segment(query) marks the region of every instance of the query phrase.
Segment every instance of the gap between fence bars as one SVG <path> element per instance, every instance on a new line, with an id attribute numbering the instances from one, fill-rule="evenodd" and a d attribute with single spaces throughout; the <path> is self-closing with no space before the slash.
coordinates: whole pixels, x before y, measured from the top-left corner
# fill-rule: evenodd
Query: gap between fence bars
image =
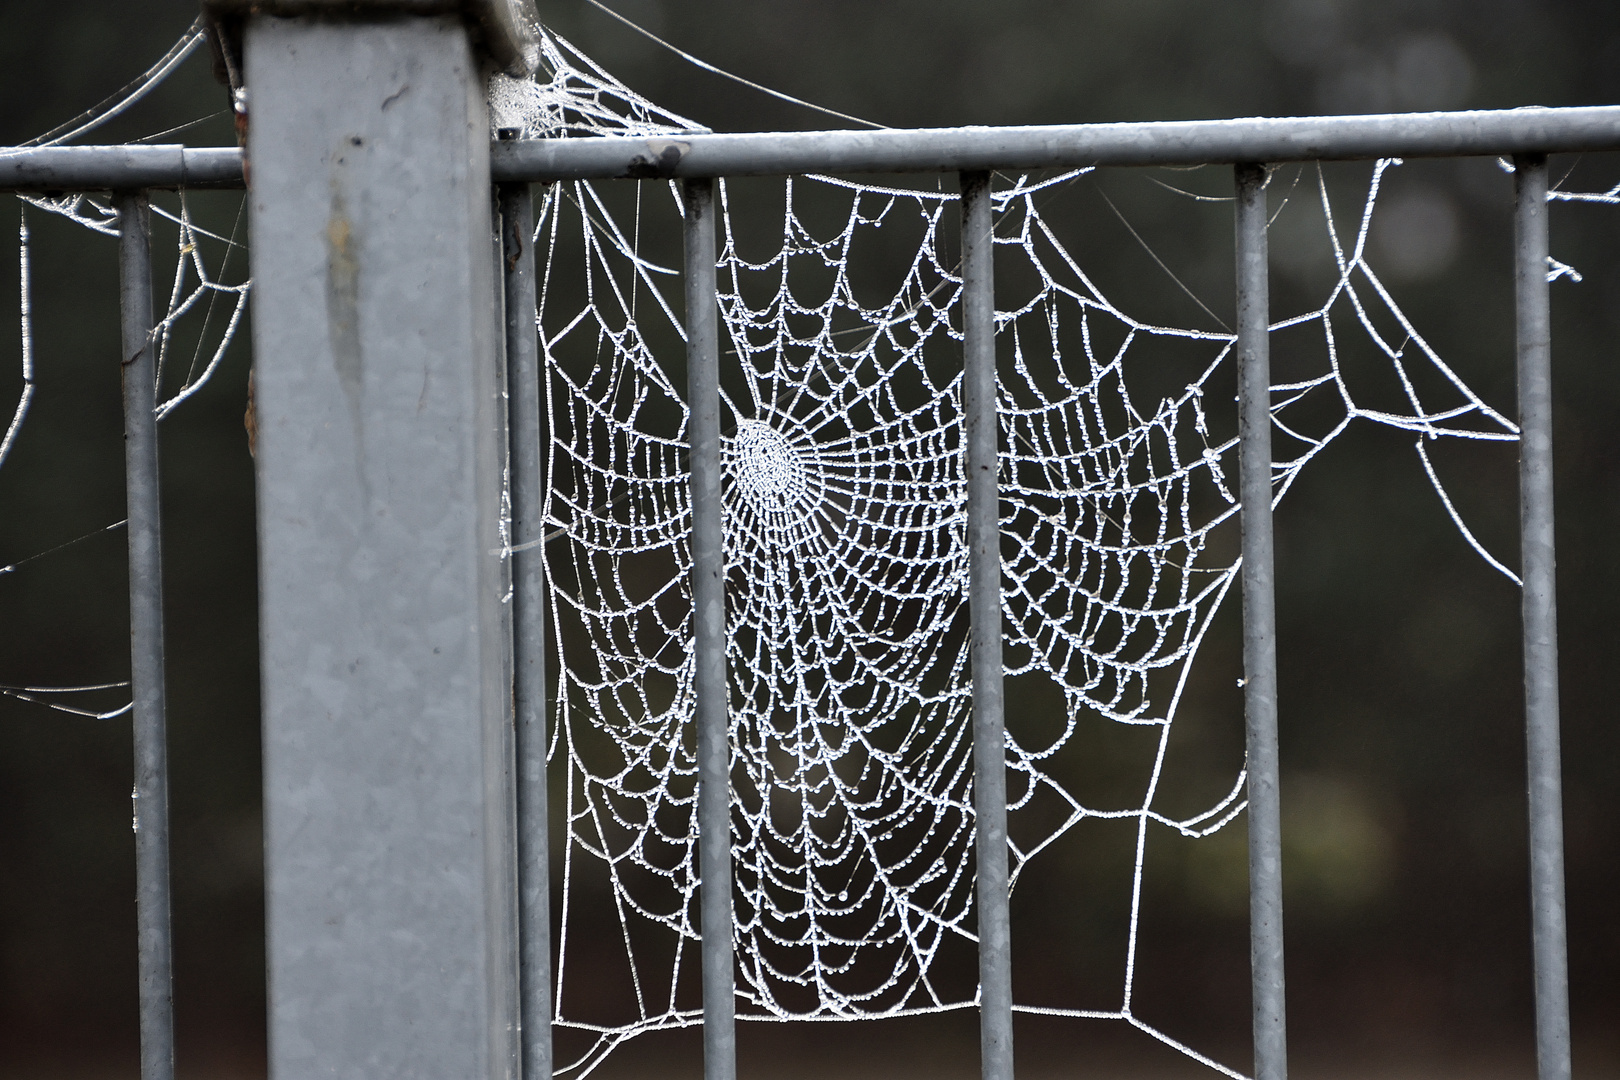
<path id="1" fill-rule="evenodd" d="M 114 188 L 120 225 L 122 358 L 125 392 L 142 1080 L 171 1080 L 174 1071 L 165 735 L 161 547 L 148 197 L 140 186 L 239 185 L 241 157 L 234 152 L 151 147 L 163 157 L 104 147 L 50 148 L 0 156 L 0 189 Z M 1541 110 L 1537 122 L 1562 113 L 1569 123 L 1520 123 L 1529 135 L 1479 123 L 1459 135 L 1455 125 L 1430 124 L 1446 138 L 1405 146 L 1404 153 L 1515 153 L 1515 290 L 1520 405 L 1520 502 L 1537 1052 L 1540 1080 L 1569 1080 L 1570 1069 L 1556 653 L 1546 151 L 1620 148 L 1620 109 Z M 1264 175 L 1263 165 L 1238 165 L 1237 235 L 1246 718 L 1249 771 L 1256 1080 L 1285 1080 Z M 547 879 L 539 364 L 535 335 L 530 182 L 550 175 L 522 175 L 535 144 L 495 148 L 501 185 L 509 377 L 512 380 L 514 678 L 519 757 L 521 966 L 525 1080 L 550 1075 L 549 883 Z M 1001 715 L 999 525 L 996 519 L 994 316 L 988 176 L 968 169 L 964 174 L 964 415 L 967 429 L 970 602 L 984 1080 L 1011 1080 L 1010 940 L 1006 912 L 1004 721 Z M 690 397 L 692 412 L 694 650 L 698 670 L 700 864 L 707 1080 L 735 1078 L 716 283 L 712 186 L 706 177 L 685 184 Z M 1334 128 L 1355 136 L 1340 145 L 1321 137 L 1307 147 L 1311 157 L 1373 156 L 1359 142 L 1368 121 L 1386 118 L 1326 118 L 1317 129 Z M 1202 121 L 1200 124 L 1138 126 L 1179 135 L 1179 161 L 1188 159 L 1186 131 L 1270 124 L 1276 134 L 1305 121 Z M 599 169 L 605 142 L 632 152 L 644 139 L 581 140 Z M 803 136 L 693 137 L 782 140 L 797 154 L 809 148 Z M 882 153 L 870 168 L 908 168 Z M 1139 147 L 1117 163 L 1143 163 Z M 1522 113 L 1452 115 L 1529 118 Z"/>

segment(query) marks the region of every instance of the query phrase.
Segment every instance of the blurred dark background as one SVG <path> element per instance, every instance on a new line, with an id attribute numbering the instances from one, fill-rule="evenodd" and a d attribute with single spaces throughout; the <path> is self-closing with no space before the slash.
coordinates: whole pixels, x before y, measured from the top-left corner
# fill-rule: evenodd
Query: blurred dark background
<path id="1" fill-rule="evenodd" d="M 1278 516 L 1291 1049 L 1300 1075 L 1528 1076 L 1534 1068 L 1517 592 L 1458 539 L 1403 434 L 1363 424 L 1333 444 L 1286 499 Z M 614 0 L 624 15 L 714 64 L 803 98 L 888 125 L 1013 124 L 1620 102 L 1620 8 L 1594 0 L 1284 0 L 1033 3 Z M 253 475 L 241 427 L 249 355 L 244 332 L 211 385 L 163 426 L 179 1069 L 186 1078 L 264 1074 Z M 1571 976 L 1577 1074 L 1620 1076 L 1620 739 L 1610 683 L 1620 655 L 1615 537 L 1620 534 L 1620 378 L 1620 207 L 1554 206 L 1553 253 L 1586 277 L 1554 284 L 1561 623 Z M 134 915 L 128 722 L 77 718 L 0 696 L 0 1077 L 136 1076 Z M 123 517 L 114 241 L 32 209 L 37 397 L 14 453 L 0 472 L 0 568 L 83 536 L 88 539 L 0 575 L 0 686 L 84 684 L 128 677 L 123 534 L 95 532 Z M 1510 180 L 1490 161 L 1413 163 L 1390 172 L 1370 256 L 1428 339 L 1497 408 L 1513 413 Z M 1242 1070 L 1248 1067 L 1243 835 L 1240 827 L 1197 845 L 1158 842 L 1150 851 L 1135 1008 L 1149 1021 Z M 1167 196 L 1149 177 L 1209 195 L 1225 194 L 1230 174 L 1213 167 L 1194 173 L 1117 171 L 1068 186 L 1045 208 L 1114 302 L 1143 318 L 1214 328 L 1097 198 L 1102 189 L 1195 294 L 1230 321 L 1229 207 Z M 197 14 L 190 0 L 0 2 L 0 146 L 29 139 L 115 92 L 169 47 Z M 1036 888 L 1014 898 L 1023 998 L 1116 1007 L 1124 939 L 1121 836 L 1101 828 L 1076 834 Z M 845 1026 L 743 1026 L 743 1075 L 976 1075 L 975 1022 L 961 1012 L 942 1019 Z M 644 96 L 719 130 L 826 127 L 838 122 L 702 72 L 578 0 L 541 0 L 545 20 Z M 1235 621 L 1226 617 L 1201 657 L 1169 768 L 1189 812 L 1236 770 L 1242 729 Z M 1118 1023 L 1020 1021 L 1019 1056 L 1029 1075 L 1194 1075 L 1199 1067 Z M 1479 538 L 1511 566 L 1517 561 L 1513 448 L 1441 445 L 1434 460 Z M 204 52 L 94 141 L 140 138 L 204 118 L 165 138 L 218 146 L 234 138 Z M 597 1075 L 697 1075 L 698 1041 L 691 1033 L 638 1040 Z M 1274 314 L 1293 314 L 1321 300 L 1321 265 L 1276 238 Z M 0 418 L 8 419 L 19 390 L 16 247 L 1 262 Z M 1555 158 L 1552 178 L 1586 191 L 1620 182 L 1620 162 Z M 240 227 L 237 194 L 191 195 L 194 219 L 224 237 Z M 1327 170 L 1343 224 L 1351 224 L 1370 166 Z M 159 283 L 172 271 L 172 234 L 159 229 Z M 1129 754 L 1098 732 L 1097 758 Z M 222 274 L 246 273 L 238 252 Z M 189 358 L 196 327 L 177 346 Z"/>

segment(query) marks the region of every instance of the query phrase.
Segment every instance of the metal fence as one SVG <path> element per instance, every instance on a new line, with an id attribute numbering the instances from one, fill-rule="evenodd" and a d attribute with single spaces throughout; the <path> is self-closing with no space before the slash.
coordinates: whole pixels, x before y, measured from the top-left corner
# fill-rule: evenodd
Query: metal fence
<path id="1" fill-rule="evenodd" d="M 1570 1072 L 1554 580 L 1548 291 L 1547 154 L 1620 148 L 1620 107 L 990 129 L 623 137 L 496 142 L 489 172 L 499 187 L 510 405 L 522 1073 L 529 1080 L 552 1075 L 538 342 L 530 185 L 566 179 L 678 178 L 684 193 L 705 1077 L 736 1077 L 714 180 L 782 173 L 959 172 L 962 192 L 965 415 L 982 1071 L 987 1080 L 1013 1077 L 990 169 L 1234 163 L 1248 800 L 1255 1080 L 1284 1080 L 1286 1069 L 1269 396 L 1267 208 L 1263 188 L 1267 165 L 1396 156 L 1512 155 L 1516 182 L 1515 260 L 1524 648 L 1537 1046 L 1541 1080 L 1567 1080 Z M 0 154 L 0 191 L 114 190 L 120 226 L 135 752 L 142 1072 L 146 1080 L 167 1080 L 173 1071 L 156 401 L 147 188 L 241 187 L 240 151 L 172 146 L 57 147 Z"/>

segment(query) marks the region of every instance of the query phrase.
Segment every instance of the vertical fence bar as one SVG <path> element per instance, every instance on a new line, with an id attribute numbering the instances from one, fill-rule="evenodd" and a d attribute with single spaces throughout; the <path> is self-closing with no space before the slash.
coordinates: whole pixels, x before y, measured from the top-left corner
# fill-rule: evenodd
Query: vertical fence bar
<path id="1" fill-rule="evenodd" d="M 552 1074 L 549 840 L 546 762 L 548 748 L 545 705 L 544 580 L 541 390 L 537 335 L 532 193 L 528 183 L 499 185 L 504 278 L 509 421 L 514 665 L 514 706 L 516 735 L 521 1055 L 523 1080 L 550 1080 Z"/>
<path id="2" fill-rule="evenodd" d="M 1013 1080 L 1010 919 L 1008 877 L 998 460 L 992 225 L 989 172 L 961 173 L 964 359 L 963 402 L 967 480 L 967 523 L 977 876 L 978 942 L 981 1018 L 981 1073 L 984 1080 Z"/>
<path id="3" fill-rule="evenodd" d="M 687 180 L 683 186 L 685 222 L 685 287 L 691 451 L 693 640 L 699 780 L 698 796 L 705 1080 L 735 1080 L 735 1016 L 732 926 L 730 768 L 720 442 L 720 411 L 715 231 L 712 180 Z"/>
<path id="4" fill-rule="evenodd" d="M 1539 1080 L 1568 1080 L 1571 1074 L 1558 692 L 1552 446 L 1550 329 L 1546 156 L 1524 155 L 1515 158 L 1517 358 L 1521 434 L 1520 477 L 1523 642 L 1525 677 L 1532 905 Z"/>
<path id="5" fill-rule="evenodd" d="M 1243 605 L 1253 1013 L 1256 1080 L 1286 1080 L 1286 1043 L 1279 777 L 1269 361 L 1269 288 L 1265 167 L 1256 163 L 1236 166 L 1236 236 Z"/>
<path id="6" fill-rule="evenodd" d="M 122 373 L 126 447 L 126 477 L 130 595 L 132 718 L 135 774 L 134 825 L 136 842 L 139 1011 L 142 1080 L 172 1080 L 174 1072 L 166 742 L 166 724 L 159 472 L 149 202 L 144 192 L 120 192 L 115 198 L 120 230 Z"/>

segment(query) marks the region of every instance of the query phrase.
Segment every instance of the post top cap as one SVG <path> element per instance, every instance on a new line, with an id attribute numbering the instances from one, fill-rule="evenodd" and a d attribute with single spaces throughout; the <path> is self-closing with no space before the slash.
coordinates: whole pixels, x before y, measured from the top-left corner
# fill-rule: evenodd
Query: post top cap
<path id="1" fill-rule="evenodd" d="M 420 15 L 461 14 L 478 32 L 478 42 L 489 58 L 507 74 L 526 78 L 536 70 L 540 53 L 539 23 L 534 0 L 202 0 L 202 7 L 215 26 L 229 33 L 243 18 L 256 15 L 281 16 L 325 15 L 354 18 L 391 14 Z"/>

